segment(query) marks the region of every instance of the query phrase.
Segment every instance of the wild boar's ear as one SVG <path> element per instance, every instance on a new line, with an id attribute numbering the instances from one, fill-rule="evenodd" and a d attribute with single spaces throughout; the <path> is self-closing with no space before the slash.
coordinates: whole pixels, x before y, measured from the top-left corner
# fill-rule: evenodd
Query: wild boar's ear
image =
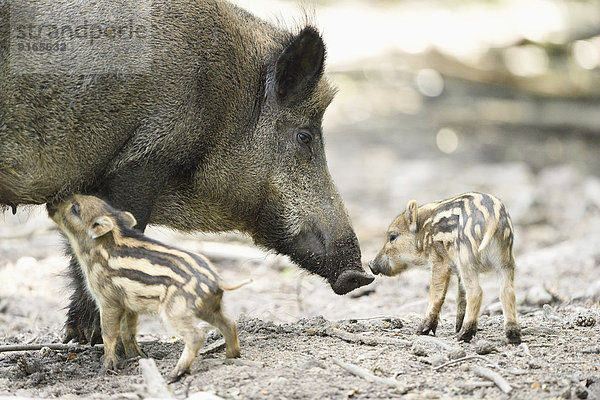
<path id="1" fill-rule="evenodd" d="M 325 47 L 322 39 L 318 31 L 313 27 L 307 26 L 297 35 L 278 57 L 275 68 L 275 93 L 279 101 L 283 103 L 292 103 L 303 98 L 312 91 L 322 74 L 323 70 L 325 55 Z"/>
<path id="2" fill-rule="evenodd" d="M 119 216 L 124 225 L 128 228 L 133 228 L 137 223 L 137 221 L 133 214 L 129 212 L 125 211 L 124 211 L 119 214 Z"/>
<path id="3" fill-rule="evenodd" d="M 411 200 L 407 203 L 406 210 L 406 217 L 409 224 L 409 228 L 410 232 L 415 233 L 416 233 L 417 229 L 418 217 L 418 204 L 415 200 Z"/>
<path id="4" fill-rule="evenodd" d="M 89 229 L 89 233 L 90 237 L 94 239 L 100 237 L 113 230 L 114 226 L 113 221 L 109 217 L 105 216 L 100 216 L 95 218 L 94 218 L 91 224 Z"/>

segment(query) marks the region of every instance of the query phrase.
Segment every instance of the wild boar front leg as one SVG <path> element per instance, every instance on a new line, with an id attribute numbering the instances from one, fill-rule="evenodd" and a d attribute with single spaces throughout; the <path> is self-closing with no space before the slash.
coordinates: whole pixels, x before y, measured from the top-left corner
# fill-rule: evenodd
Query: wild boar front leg
<path id="1" fill-rule="evenodd" d="M 107 370 L 117 370 L 118 363 L 117 346 L 120 335 L 120 322 L 123 314 L 123 310 L 117 307 L 112 307 L 109 305 L 104 305 L 100 304 L 100 317 L 101 321 L 102 337 L 104 345 L 104 368 Z"/>
<path id="2" fill-rule="evenodd" d="M 426 335 L 430 332 L 435 333 L 438 323 L 439 313 L 443 304 L 447 291 L 451 272 L 448 264 L 441 258 L 432 259 L 432 267 L 430 283 L 429 300 L 426 315 L 423 321 L 419 327 L 417 334 Z"/>
<path id="3" fill-rule="evenodd" d="M 69 299 L 70 303 L 68 307 L 67 320 L 64 327 L 65 335 L 63 339 L 63 343 L 67 343 L 72 340 L 81 343 L 88 343 L 92 346 L 102 341 L 99 312 L 95 301 L 88 291 L 84 275 L 82 269 L 69 244 L 66 248 L 71 255 L 71 259 L 69 265 L 69 274 L 71 278 L 70 285 L 74 290 Z"/>

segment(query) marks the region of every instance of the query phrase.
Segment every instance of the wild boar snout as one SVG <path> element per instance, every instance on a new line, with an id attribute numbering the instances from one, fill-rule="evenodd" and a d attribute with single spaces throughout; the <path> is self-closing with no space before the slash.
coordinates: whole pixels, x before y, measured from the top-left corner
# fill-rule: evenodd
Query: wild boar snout
<path id="1" fill-rule="evenodd" d="M 290 237 L 279 238 L 275 244 L 279 252 L 290 256 L 291 260 L 312 272 L 321 276 L 326 279 L 336 294 L 343 295 L 357 288 L 371 283 L 375 278 L 362 268 L 360 250 L 357 237 L 349 224 L 332 225 L 326 224 L 319 224 L 313 221 L 302 228 L 297 234 Z"/>

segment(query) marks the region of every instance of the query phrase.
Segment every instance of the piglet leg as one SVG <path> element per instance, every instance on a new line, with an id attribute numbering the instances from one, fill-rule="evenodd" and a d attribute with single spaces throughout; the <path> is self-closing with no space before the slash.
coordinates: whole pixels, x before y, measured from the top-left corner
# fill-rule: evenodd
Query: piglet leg
<path id="1" fill-rule="evenodd" d="M 440 258 L 438 259 L 432 260 L 432 269 L 430 283 L 429 302 L 427 312 L 425 318 L 418 329 L 418 334 L 427 335 L 431 331 L 434 335 L 437 328 L 439 313 L 443 304 L 446 295 L 450 277 L 450 269 L 447 263 Z"/>

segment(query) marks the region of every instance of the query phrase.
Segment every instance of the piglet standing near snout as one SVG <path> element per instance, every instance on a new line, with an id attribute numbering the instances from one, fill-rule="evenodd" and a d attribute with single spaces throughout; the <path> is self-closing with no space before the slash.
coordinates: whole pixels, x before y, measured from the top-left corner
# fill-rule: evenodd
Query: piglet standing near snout
<path id="1" fill-rule="evenodd" d="M 475 334 L 482 300 L 482 290 L 479 283 L 479 273 L 494 269 L 501 280 L 500 298 L 505 319 L 505 332 L 509 342 L 516 344 L 521 343 L 521 331 L 517 320 L 514 287 L 513 227 L 509 215 L 501 201 L 492 195 L 472 192 L 460 195 L 450 199 L 418 206 L 415 200 L 409 201 L 405 212 L 397 217 L 388 228 L 386 241 L 374 260 L 369 265 L 373 273 L 391 276 L 399 274 L 409 267 L 431 265 L 430 294 L 426 316 L 419 329 L 420 334 L 436 333 L 439 313 L 445 298 L 451 273 L 457 274 L 458 279 L 456 330 L 459 340 L 470 341 Z"/>
<path id="2" fill-rule="evenodd" d="M 134 228 L 137 222 L 131 213 L 114 209 L 101 199 L 91 196 L 76 195 L 57 205 L 48 205 L 48 213 L 67 237 L 81 266 L 88 289 L 98 305 L 101 318 L 102 337 L 104 344 L 104 365 L 106 369 L 116 369 L 118 363 L 116 347 L 120 337 L 127 357 L 144 356 L 135 339 L 139 313 L 158 313 L 184 340 L 186 346 L 171 375 L 171 381 L 175 381 L 189 370 L 204 342 L 204 332 L 197 326 L 200 318 L 219 329 L 226 341 L 226 354 L 228 358 L 239 357 L 240 350 L 236 323 L 223 313 L 221 306 L 222 290 L 232 290 L 244 285 L 230 286 L 223 283 L 219 275 L 206 258 L 198 254 L 164 245 L 145 236 Z"/>

